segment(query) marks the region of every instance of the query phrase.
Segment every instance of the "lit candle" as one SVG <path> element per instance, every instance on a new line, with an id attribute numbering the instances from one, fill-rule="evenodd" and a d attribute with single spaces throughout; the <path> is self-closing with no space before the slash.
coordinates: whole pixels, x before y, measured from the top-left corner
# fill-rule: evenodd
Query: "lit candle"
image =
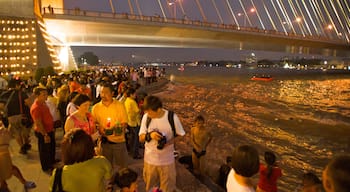
<path id="1" fill-rule="evenodd" d="M 106 127 L 108 127 L 108 129 L 111 125 L 111 118 L 109 117 L 108 116 L 107 121 Z"/>

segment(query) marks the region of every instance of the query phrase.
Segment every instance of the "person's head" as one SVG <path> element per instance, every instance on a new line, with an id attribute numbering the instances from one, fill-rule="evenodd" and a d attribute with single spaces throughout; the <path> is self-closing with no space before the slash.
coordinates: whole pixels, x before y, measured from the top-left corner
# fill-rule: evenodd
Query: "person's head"
<path id="1" fill-rule="evenodd" d="M 87 95 L 83 94 L 79 94 L 75 96 L 72 101 L 74 104 L 74 105 L 78 106 L 78 110 L 81 111 L 86 112 L 88 111 L 91 104 L 91 100 L 90 99 Z"/>
<path id="2" fill-rule="evenodd" d="M 76 163 L 83 162 L 92 158 L 93 158 L 94 154 L 94 144 L 92 139 L 84 130 L 77 128 L 75 128 L 66 133 L 64 136 L 61 147 L 62 158 L 62 162 L 66 165 L 70 165 Z"/>
<path id="3" fill-rule="evenodd" d="M 108 83 L 103 83 L 105 84 L 102 84 L 100 95 L 101 97 L 101 101 L 104 102 L 112 102 L 113 100 L 114 88 L 112 84 Z"/>
<path id="4" fill-rule="evenodd" d="M 205 121 L 203 116 L 202 115 L 198 115 L 195 119 L 194 124 L 194 126 L 202 126 L 203 125 Z"/>
<path id="5" fill-rule="evenodd" d="M 122 192 L 133 192 L 137 191 L 137 178 L 138 176 L 136 172 L 129 168 L 124 168 L 120 170 L 115 174 L 115 184 L 120 188 Z"/>
<path id="6" fill-rule="evenodd" d="M 72 102 L 73 98 L 75 98 L 75 96 L 79 94 L 78 92 L 74 91 L 75 92 L 71 92 L 68 97 L 67 100 L 68 102 Z"/>
<path id="7" fill-rule="evenodd" d="M 326 192 L 350 192 L 350 156 L 348 155 L 341 155 L 343 156 L 338 156 L 332 159 L 327 165 L 324 170 L 322 175 L 323 185 Z"/>
<path id="8" fill-rule="evenodd" d="M 129 97 L 133 98 L 134 100 L 136 97 L 136 90 L 133 88 L 129 88 L 126 92 L 126 96 Z"/>
<path id="9" fill-rule="evenodd" d="M 158 118 L 159 116 L 159 114 L 162 109 L 163 105 L 161 101 L 158 97 L 150 95 L 145 98 L 144 103 L 142 107 L 145 112 L 147 113 L 150 118 Z"/>
<path id="10" fill-rule="evenodd" d="M 305 192 L 317 192 L 321 189 L 318 188 L 320 188 L 322 184 L 321 180 L 313 173 L 309 172 L 308 173 L 304 173 L 302 177 L 302 191 Z"/>
<path id="11" fill-rule="evenodd" d="M 40 102 L 45 102 L 48 96 L 48 93 L 46 88 L 44 87 L 38 86 L 34 88 L 33 92 L 36 97 L 36 99 Z"/>
<path id="12" fill-rule="evenodd" d="M 256 174 L 259 170 L 259 156 L 258 152 L 254 147 L 247 145 L 242 145 L 240 146 L 235 148 L 232 155 L 232 160 L 231 165 L 232 167 L 238 175 L 245 177 L 251 177 Z"/>
<path id="13" fill-rule="evenodd" d="M 276 155 L 271 151 L 266 151 L 264 154 L 264 158 L 266 163 L 271 166 L 273 166 L 275 163 L 276 159 Z"/>

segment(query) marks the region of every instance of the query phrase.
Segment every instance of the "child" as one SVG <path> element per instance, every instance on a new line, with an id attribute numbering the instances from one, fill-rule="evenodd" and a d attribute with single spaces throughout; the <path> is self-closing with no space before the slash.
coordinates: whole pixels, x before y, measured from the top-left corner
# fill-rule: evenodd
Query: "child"
<path id="1" fill-rule="evenodd" d="M 128 168 L 123 168 L 116 173 L 115 178 L 115 184 L 120 188 L 120 192 L 137 192 L 137 186 L 138 188 L 137 182 L 137 178 L 138 176 L 136 172 Z"/>
<path id="2" fill-rule="evenodd" d="M 328 163 L 323 172 L 322 176 L 323 186 L 326 192 L 349 192 L 350 190 L 350 155 L 342 155 L 335 157 Z"/>
<path id="3" fill-rule="evenodd" d="M 274 153 L 270 151 L 266 151 L 264 155 L 266 166 L 262 164 L 260 164 L 259 173 L 260 173 L 258 186 L 257 188 L 257 192 L 262 192 L 266 191 L 273 192 L 277 192 L 277 180 L 282 176 L 282 172 L 280 168 L 276 166 L 276 157 Z"/>
<path id="4" fill-rule="evenodd" d="M 191 141 L 193 146 L 192 159 L 194 171 L 195 174 L 204 174 L 205 168 L 205 159 L 206 149 L 208 145 L 211 141 L 212 139 L 212 135 L 205 129 L 204 125 L 204 120 L 203 116 L 200 115 L 195 118 L 194 125 L 191 130 Z"/>
<path id="5" fill-rule="evenodd" d="M 310 172 L 303 174 L 302 179 L 302 192 L 322 192 L 323 190 L 322 185 L 322 181 L 314 174 Z"/>

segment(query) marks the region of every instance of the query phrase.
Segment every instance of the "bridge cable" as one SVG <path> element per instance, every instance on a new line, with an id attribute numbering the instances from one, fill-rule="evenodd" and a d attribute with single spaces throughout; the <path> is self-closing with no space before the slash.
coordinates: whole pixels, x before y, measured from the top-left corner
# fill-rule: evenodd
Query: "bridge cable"
<path id="1" fill-rule="evenodd" d="M 134 15 L 134 12 L 133 7 L 131 1 L 132 0 L 128 0 L 129 10 L 130 8 L 130 14 L 133 15 Z"/>
<path id="2" fill-rule="evenodd" d="M 283 21 L 280 15 L 280 13 L 279 13 L 275 4 L 273 1 L 270 1 L 278 18 L 279 22 L 277 23 L 281 23 L 281 25 L 286 35 L 288 35 L 288 32 L 286 28 L 285 29 L 285 25 L 284 23 L 288 24 L 288 27 L 290 27 L 291 23 L 290 25 L 290 21 L 286 20 L 288 21 L 285 20 Z"/>
<path id="3" fill-rule="evenodd" d="M 319 9 L 317 8 L 318 4 L 317 5 L 315 1 L 311 1 L 309 2 L 313 5 L 311 6 L 312 8 L 313 14 L 315 15 L 316 23 L 317 21 L 317 26 L 315 26 L 316 28 L 315 27 L 316 33 L 317 35 L 321 35 L 323 33 L 324 35 L 324 31 L 321 27 L 320 30 L 316 27 L 318 26 L 322 26 L 321 22 L 322 18 L 322 16 L 318 11 Z"/>
<path id="4" fill-rule="evenodd" d="M 341 20 L 337 10 L 336 9 L 336 8 L 333 1 L 330 1 L 330 2 L 335 13 L 335 15 L 338 20 L 338 22 L 342 29 L 346 29 L 345 28 Z M 334 27 L 333 27 L 336 31 L 336 36 L 339 37 L 339 32 L 340 34 L 339 30 L 338 30 L 336 25 L 334 23 Z M 342 10 L 341 8 L 340 6 L 340 10 Z"/>
<path id="5" fill-rule="evenodd" d="M 143 14 L 141 10 L 140 5 L 138 0 L 135 0 L 136 5 L 138 12 L 138 13 L 142 18 L 143 16 Z"/>
<path id="6" fill-rule="evenodd" d="M 256 9 L 256 7 L 253 1 L 254 0 L 251 0 L 251 2 L 255 10 L 257 16 L 261 25 L 262 29 L 266 30 L 265 26 L 260 16 L 258 9 Z"/>
<path id="7" fill-rule="evenodd" d="M 226 4 L 230 13 L 231 13 L 234 23 L 235 24 L 239 27 L 237 28 L 240 28 L 240 26 L 236 17 L 233 11 L 229 1 L 227 0 L 226 0 Z"/>
<path id="8" fill-rule="evenodd" d="M 161 11 L 163 15 L 164 20 L 167 21 L 167 17 L 166 16 L 162 5 L 160 1 L 161 0 L 158 0 L 158 3 L 160 7 Z"/>
<path id="9" fill-rule="evenodd" d="M 182 14 L 182 19 L 187 19 L 187 14 L 186 14 L 181 0 L 179 1 L 180 7 L 180 8 L 182 12 L 183 16 Z"/>
<path id="10" fill-rule="evenodd" d="M 323 10 L 325 10 L 325 13 L 327 17 L 325 18 L 328 18 L 328 21 L 323 22 L 325 23 L 327 23 L 331 22 L 333 26 L 334 26 L 334 25 L 331 14 L 330 13 L 327 8 L 327 7 L 324 2 L 325 1 L 321 0 L 321 3 L 323 7 Z M 329 38 L 331 37 L 330 34 L 328 34 Z M 325 27 L 324 25 L 323 28 Z M 325 33 L 327 34 L 326 31 Z"/>
<path id="11" fill-rule="evenodd" d="M 296 35 L 296 32 L 294 28 L 293 23 L 290 18 L 284 6 L 280 0 L 276 0 L 278 7 L 281 12 L 281 13 L 283 16 L 284 20 L 288 22 L 290 28 L 294 35 L 295 33 Z"/>
<path id="12" fill-rule="evenodd" d="M 340 1 L 338 0 L 337 1 L 339 8 L 340 9 L 342 14 L 343 14 L 343 18 L 345 18 L 345 24 L 344 24 L 346 27 L 347 28 L 343 28 L 343 32 L 342 34 L 338 34 L 338 36 L 340 39 L 342 35 L 344 35 L 346 40 L 349 42 L 350 40 L 349 41 L 350 27 L 350 17 L 346 17 L 349 15 L 350 15 L 350 9 L 349 5 L 346 1 L 342 2 L 346 5 L 343 6 L 346 7 L 346 9 L 342 9 L 342 7 L 343 7 Z M 345 13 L 345 10 L 349 11 L 347 12 L 349 13 Z"/>
<path id="13" fill-rule="evenodd" d="M 290 9 L 291 9 L 293 21 L 292 22 L 296 23 L 299 28 L 299 29 L 302 34 L 304 38 L 305 36 L 305 34 L 304 29 L 305 31 L 304 25 L 306 22 L 306 17 L 305 17 L 301 8 L 299 5 L 300 4 L 297 4 L 299 12 L 297 10 L 294 5 L 291 1 L 292 0 L 288 0 L 288 4 Z M 286 9 L 284 5 L 283 4 L 284 9 Z M 298 19 L 300 20 L 295 20 L 294 18 Z"/>
<path id="14" fill-rule="evenodd" d="M 264 1 L 265 0 L 262 0 L 262 3 L 265 11 L 269 19 L 269 21 L 270 21 L 272 26 L 275 31 L 278 31 L 276 26 L 270 14 L 270 12 L 267 7 Z"/>
<path id="15" fill-rule="evenodd" d="M 223 24 L 224 23 L 221 15 L 216 4 L 214 0 L 211 0 L 211 1 L 213 5 L 220 20 L 220 24 Z"/>
<path id="16" fill-rule="evenodd" d="M 240 5 L 244 13 L 243 17 L 244 15 L 244 21 L 247 20 L 249 24 L 250 27 L 252 27 L 252 24 L 249 17 L 245 7 L 244 6 L 241 0 L 239 0 Z M 247 27 L 245 22 L 242 26 L 245 27 Z"/>
<path id="17" fill-rule="evenodd" d="M 308 6 L 307 5 L 305 1 L 306 0 L 302 0 L 303 7 L 304 7 L 312 25 L 313 26 L 315 31 L 317 31 L 317 27 L 315 25 L 315 21 L 314 21 Z M 313 35 L 311 29 L 307 20 L 305 18 L 305 21 L 306 27 L 309 33 L 309 35 Z M 300 6 L 298 2 L 297 4 L 298 8 Z M 309 4 L 310 6 L 310 3 Z"/>
<path id="18" fill-rule="evenodd" d="M 113 0 L 109 0 L 110 6 L 113 14 L 114 12 L 115 14 L 115 9 L 113 4 Z"/>
<path id="19" fill-rule="evenodd" d="M 310 27 L 310 26 L 307 19 L 306 18 L 310 19 L 310 20 L 312 24 L 314 23 L 311 14 L 310 16 L 310 12 L 307 5 L 304 0 L 301 0 L 303 4 L 303 6 L 299 6 L 301 5 L 297 2 L 299 1 L 296 1 L 296 4 L 298 8 L 299 9 L 303 19 L 301 23 L 303 28 L 303 30 L 306 34 L 308 31 L 309 35 L 313 35 L 312 34 Z M 305 17 L 305 15 L 303 11 L 302 12 L 302 7 L 303 7 L 306 12 L 306 13 L 308 17 Z"/>
<path id="20" fill-rule="evenodd" d="M 200 0 L 196 0 L 197 5 L 200 11 L 202 18 L 204 22 L 207 22 L 207 19 L 205 15 L 201 5 L 199 1 Z"/>

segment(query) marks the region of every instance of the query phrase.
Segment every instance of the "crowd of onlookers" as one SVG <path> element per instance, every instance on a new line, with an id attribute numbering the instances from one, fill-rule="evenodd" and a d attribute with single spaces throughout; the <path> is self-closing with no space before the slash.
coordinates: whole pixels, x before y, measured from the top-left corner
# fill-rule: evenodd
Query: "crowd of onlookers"
<path id="1" fill-rule="evenodd" d="M 177 114 L 164 108 L 160 98 L 146 93 L 142 87 L 157 81 L 166 72 L 157 68 L 137 68 L 119 67 L 108 69 L 100 69 L 43 77 L 38 81 L 32 78 L 25 80 L 16 77 L 0 78 L 0 100 L 2 112 L 2 120 L 0 126 L 0 192 L 10 191 L 5 181 L 14 174 L 27 189 L 36 187 L 34 182 L 25 180 L 22 175 L 19 168 L 12 163 L 8 147 L 11 135 L 20 147 L 19 153 L 26 154 L 31 150 L 30 136 L 32 129 L 37 140 L 40 163 L 42 170 L 51 176 L 49 191 L 138 191 L 137 180 L 138 174 L 128 167 L 130 158 L 144 159 L 143 178 L 145 185 L 145 191 L 178 191 L 176 184 L 176 173 L 174 149 L 174 143 L 186 134 Z M 228 191 L 243 192 L 247 191 L 270 192 L 278 191 L 278 179 L 283 176 L 283 171 L 276 162 L 276 156 L 271 150 L 264 153 L 264 164 L 259 161 L 259 152 L 251 145 L 242 145 L 235 148 L 225 164 L 220 169 L 219 184 Z M 345 192 L 350 191 L 350 156 L 343 155 L 333 158 L 326 167 L 322 176 L 322 181 L 314 174 L 310 172 L 303 175 L 301 191 L 310 191 Z M 193 150 L 190 158 L 191 169 L 196 176 L 206 175 L 206 150 L 212 139 L 212 134 L 208 131 L 205 119 L 202 115 L 198 115 L 195 119 L 190 133 Z M 58 160 L 56 156 L 55 129 L 64 129 L 64 136 L 61 142 L 61 154 Z M 259 172 L 259 180 L 256 185 L 251 178 Z"/>

